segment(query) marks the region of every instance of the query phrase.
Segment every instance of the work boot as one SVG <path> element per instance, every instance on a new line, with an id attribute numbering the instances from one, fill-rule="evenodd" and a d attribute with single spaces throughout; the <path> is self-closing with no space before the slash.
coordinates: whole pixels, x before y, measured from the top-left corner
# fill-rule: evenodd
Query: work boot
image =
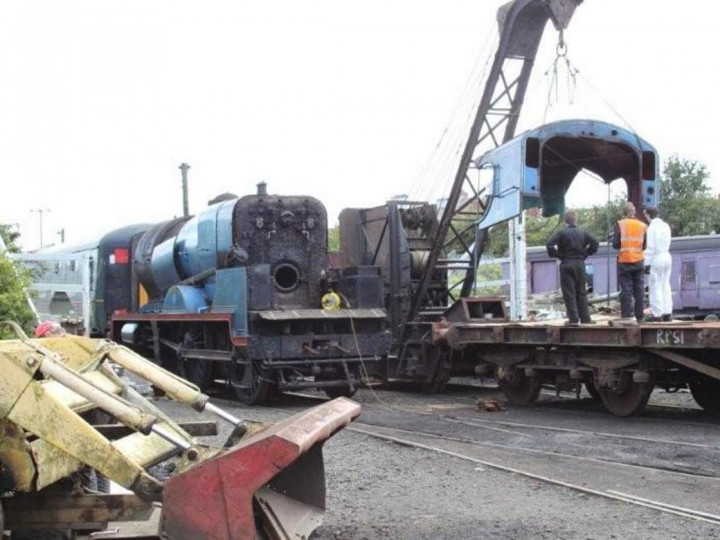
<path id="1" fill-rule="evenodd" d="M 673 318 L 672 314 L 666 314 L 662 315 L 662 321 L 666 322 L 670 322 L 674 319 Z"/>
<path id="2" fill-rule="evenodd" d="M 579 326 L 580 323 L 577 321 L 573 321 L 567 320 L 569 321 L 565 321 L 564 325 L 567 326 Z"/>
<path id="3" fill-rule="evenodd" d="M 646 316 L 644 320 L 646 322 L 660 322 L 664 320 L 664 318 L 663 317 L 648 315 L 650 316 Z"/>
<path id="4" fill-rule="evenodd" d="M 579 324 L 586 325 L 596 325 L 597 323 L 598 322 L 591 320 L 587 320 L 589 321 L 581 321 L 581 323 Z"/>

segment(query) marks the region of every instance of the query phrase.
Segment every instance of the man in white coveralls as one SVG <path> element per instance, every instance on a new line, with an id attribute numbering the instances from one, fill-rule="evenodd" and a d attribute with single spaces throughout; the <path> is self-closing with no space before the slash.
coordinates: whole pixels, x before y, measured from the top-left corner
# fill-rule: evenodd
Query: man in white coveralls
<path id="1" fill-rule="evenodd" d="M 672 321 L 672 294 L 670 280 L 672 265 L 672 260 L 669 252 L 671 239 L 671 231 L 669 225 L 659 217 L 659 211 L 657 207 L 650 206 L 645 208 L 644 213 L 649 222 L 647 233 L 646 248 L 644 254 L 646 273 L 649 273 L 649 301 L 652 314 L 647 320 L 652 321 Z"/>

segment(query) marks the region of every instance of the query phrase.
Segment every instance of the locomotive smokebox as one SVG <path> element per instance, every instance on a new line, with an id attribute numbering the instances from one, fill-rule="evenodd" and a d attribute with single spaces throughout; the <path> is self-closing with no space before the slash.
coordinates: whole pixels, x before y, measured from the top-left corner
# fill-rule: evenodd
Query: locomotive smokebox
<path id="1" fill-rule="evenodd" d="M 274 289 L 275 305 L 287 309 L 310 308 L 319 307 L 319 299 L 322 293 L 318 278 L 325 266 L 327 254 L 327 213 L 321 202 L 311 197 L 295 196 L 271 196 L 258 194 L 241 198 L 235 206 L 233 214 L 233 244 L 245 250 L 248 255 L 248 265 L 268 264 L 270 269 L 270 279 Z"/>

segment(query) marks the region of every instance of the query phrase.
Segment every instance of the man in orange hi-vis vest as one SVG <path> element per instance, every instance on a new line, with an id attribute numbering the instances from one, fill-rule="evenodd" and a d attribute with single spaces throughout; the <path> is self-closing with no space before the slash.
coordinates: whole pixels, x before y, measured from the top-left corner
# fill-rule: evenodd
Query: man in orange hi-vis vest
<path id="1" fill-rule="evenodd" d="M 618 278 L 620 286 L 620 299 L 623 324 L 635 325 L 644 319 L 644 258 L 643 251 L 646 246 L 646 236 L 647 224 L 635 218 L 636 212 L 635 207 L 630 201 L 623 206 L 623 219 L 617 222 L 614 229 L 613 242 L 613 247 L 619 250 L 618 259 Z"/>

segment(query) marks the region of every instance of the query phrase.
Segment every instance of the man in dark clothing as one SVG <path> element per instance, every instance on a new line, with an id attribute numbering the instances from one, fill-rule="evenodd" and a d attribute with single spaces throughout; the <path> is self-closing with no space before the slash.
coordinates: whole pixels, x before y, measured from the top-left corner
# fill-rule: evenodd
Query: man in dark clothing
<path id="1" fill-rule="evenodd" d="M 644 319 L 644 269 L 645 265 L 643 251 L 646 247 L 646 235 L 647 225 L 641 221 L 635 218 L 636 212 L 633 203 L 627 202 L 623 208 L 623 218 L 615 224 L 612 244 L 614 248 L 619 250 L 617 267 L 620 290 L 620 298 L 622 319 L 621 323 L 627 325 L 635 325 Z"/>
<path id="2" fill-rule="evenodd" d="M 587 299 L 586 273 L 584 259 L 597 251 L 599 245 L 597 240 L 587 232 L 577 227 L 577 213 L 569 210 L 565 215 L 564 220 L 567 225 L 565 229 L 553 235 L 548 241 L 546 246 L 549 256 L 560 259 L 560 279 L 563 298 L 566 308 L 568 320 L 567 324 L 574 325 L 580 323 L 591 324 Z"/>

